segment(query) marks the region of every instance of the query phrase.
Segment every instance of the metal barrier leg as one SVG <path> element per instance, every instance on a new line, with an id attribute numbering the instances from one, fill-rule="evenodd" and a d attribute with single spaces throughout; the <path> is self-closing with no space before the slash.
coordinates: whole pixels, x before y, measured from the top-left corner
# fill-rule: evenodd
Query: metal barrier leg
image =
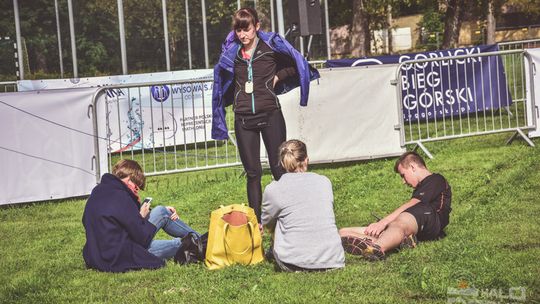
<path id="1" fill-rule="evenodd" d="M 425 146 L 420 142 L 416 142 L 416 144 L 414 148 L 413 147 L 413 151 L 416 151 L 418 147 L 425 153 L 427 157 L 431 159 L 435 158 L 433 156 Z"/>
<path id="2" fill-rule="evenodd" d="M 515 138 L 519 135 L 522 138 L 527 142 L 529 146 L 534 147 L 535 147 L 535 145 L 521 129 L 516 129 L 516 132 L 507 140 L 506 144 L 508 145 L 512 143 Z"/>
<path id="3" fill-rule="evenodd" d="M 511 111 L 509 106 L 505 106 L 504 108 L 510 117 L 514 116 L 513 115 L 512 111 Z"/>
<path id="4" fill-rule="evenodd" d="M 232 137 L 232 133 L 234 133 L 234 131 L 228 131 L 229 139 L 234 145 L 236 148 L 237 146 L 236 140 Z"/>

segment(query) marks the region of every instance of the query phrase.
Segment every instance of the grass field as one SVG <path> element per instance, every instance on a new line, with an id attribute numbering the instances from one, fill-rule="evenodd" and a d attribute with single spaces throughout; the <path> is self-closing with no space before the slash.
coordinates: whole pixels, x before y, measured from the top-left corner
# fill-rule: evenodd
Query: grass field
<path id="1" fill-rule="evenodd" d="M 322 273 L 277 273 L 271 263 L 266 262 L 250 267 L 235 266 L 219 271 L 208 271 L 203 265 L 180 266 L 170 262 L 160 270 L 110 274 L 85 269 L 81 253 L 85 238 L 81 220 L 85 198 L 0 208 L 0 302 L 7 303 L 100 303 L 412 303 L 446 303 L 455 300 L 456 296 L 448 293 L 449 288 L 474 288 L 480 291 L 478 297 L 469 296 L 465 299 L 478 303 L 540 303 L 540 149 L 529 147 L 519 139 L 509 146 L 503 144 L 510 134 L 500 134 L 425 144 L 435 157 L 427 163 L 432 171 L 445 174 L 453 189 L 453 211 L 445 240 L 420 244 L 417 248 L 392 254 L 383 262 L 371 263 L 354 256 L 346 256 L 346 269 Z M 364 225 L 372 220 L 371 212 L 381 215 L 388 213 L 410 197 L 411 190 L 406 188 L 392 170 L 395 158 L 364 162 L 315 166 L 311 170 L 329 177 L 333 184 L 337 226 Z M 222 204 L 245 202 L 245 184 L 239 167 L 218 170 L 151 177 L 143 196 L 152 196 L 156 204 L 167 204 L 175 206 L 184 220 L 201 232 L 207 229 L 210 211 Z M 515 291 L 525 289 L 524 302 Z M 264 185 L 271 181 L 267 172 L 263 179 Z M 167 238 L 161 232 L 157 237 Z M 513 298 L 505 299 L 512 292 Z"/>

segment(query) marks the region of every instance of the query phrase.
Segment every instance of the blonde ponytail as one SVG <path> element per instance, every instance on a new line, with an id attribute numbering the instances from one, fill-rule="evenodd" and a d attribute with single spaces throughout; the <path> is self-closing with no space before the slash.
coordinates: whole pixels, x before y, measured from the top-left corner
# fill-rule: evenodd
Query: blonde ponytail
<path id="1" fill-rule="evenodd" d="M 303 168 L 305 160 L 307 159 L 307 149 L 305 143 L 299 140 L 293 139 L 294 140 L 289 140 L 281 144 L 279 148 L 280 158 L 280 162 L 284 169 L 288 172 L 297 172 L 298 170 Z"/>

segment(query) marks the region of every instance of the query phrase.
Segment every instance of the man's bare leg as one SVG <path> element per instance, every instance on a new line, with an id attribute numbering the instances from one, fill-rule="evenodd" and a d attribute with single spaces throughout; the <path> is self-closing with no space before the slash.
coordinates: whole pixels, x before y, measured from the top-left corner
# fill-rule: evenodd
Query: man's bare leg
<path id="1" fill-rule="evenodd" d="M 403 242 L 406 237 L 417 233 L 418 229 L 417 223 L 413 215 L 407 212 L 403 212 L 393 221 L 385 229 L 378 237 L 374 237 L 364 234 L 365 227 L 354 227 L 342 228 L 339 232 L 345 251 L 351 254 L 357 255 L 361 254 L 367 259 L 372 261 L 384 259 L 386 252 L 397 247 Z"/>
<path id="2" fill-rule="evenodd" d="M 366 227 L 347 227 L 339 230 L 339 234 L 341 238 L 350 236 L 358 238 L 368 238 L 374 241 L 378 239 L 377 238 L 364 234 L 364 231 Z"/>
<path id="3" fill-rule="evenodd" d="M 339 232 L 344 249 L 347 253 L 355 255 L 364 255 L 364 252 L 366 249 L 365 241 L 367 240 L 371 243 L 378 239 L 365 234 L 364 233 L 365 227 L 349 227 L 347 228 L 343 228 L 339 230 Z"/>
<path id="4" fill-rule="evenodd" d="M 374 243 L 380 246 L 384 253 L 385 252 L 397 248 L 404 239 L 406 237 L 412 234 L 416 234 L 418 231 L 418 226 L 416 220 L 413 215 L 407 212 L 402 212 L 396 219 L 390 223 L 384 231 L 380 234 L 379 238 L 374 240 Z"/>

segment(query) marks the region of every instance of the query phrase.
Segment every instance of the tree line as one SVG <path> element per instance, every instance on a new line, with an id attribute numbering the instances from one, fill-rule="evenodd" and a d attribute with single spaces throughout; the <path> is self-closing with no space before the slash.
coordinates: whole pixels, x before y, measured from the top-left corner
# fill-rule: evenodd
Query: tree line
<path id="1" fill-rule="evenodd" d="M 352 56 L 366 56 L 370 54 L 370 48 L 373 30 L 382 29 L 392 31 L 391 21 L 394 17 L 420 12 L 423 16 L 420 26 L 427 32 L 435 32 L 442 33 L 442 49 L 454 48 L 458 46 L 459 33 L 464 20 L 475 21 L 485 29 L 485 44 L 495 44 L 495 30 L 497 26 L 496 20 L 506 11 L 512 10 L 522 12 L 522 15 L 531 20 L 537 20 L 540 16 L 540 3 L 536 0 L 482 0 L 476 1 L 456 0 L 352 0 L 353 9 L 352 14 L 350 31 L 352 36 L 351 43 Z M 392 53 L 392 35 L 388 34 L 389 53 Z M 352 1 L 341 0 L 340 5 L 345 6 Z"/>
<path id="2" fill-rule="evenodd" d="M 463 20 L 474 18 L 486 25 L 486 43 L 493 43 L 497 17 L 508 7 L 517 7 L 533 18 L 540 17 L 540 8 L 536 0 L 483 0 L 478 1 L 452 0 L 329 0 L 329 27 L 349 25 L 352 56 L 369 56 L 373 29 L 392 30 L 391 19 L 410 14 L 423 14 L 422 25 L 427 31 L 443 33 L 442 48 L 449 48 L 457 46 L 459 31 Z M 18 0 L 24 54 L 28 62 L 29 76 L 35 78 L 58 78 L 60 59 L 64 63 L 65 77 L 69 77 L 72 66 L 67 0 L 58 0 L 62 57 L 59 57 L 59 51 L 54 2 L 50 0 Z M 106 0 L 73 0 L 79 76 L 113 75 L 122 73 L 118 24 L 118 10 L 116 1 Z M 165 71 L 165 49 L 163 32 L 161 0 L 123 0 L 129 73 Z M 189 0 L 167 0 L 167 12 L 171 66 L 172 70 L 183 70 L 191 68 L 205 68 L 201 1 Z M 231 27 L 231 16 L 237 8 L 237 0 L 206 0 L 206 19 L 210 65 L 217 61 L 221 48 L 221 42 Z M 11 41 L 0 40 L 0 77 L 5 79 L 13 78 L 15 69 L 12 43 L 15 37 L 13 1 L 0 1 L 0 36 L 11 37 Z M 270 30 L 270 0 L 244 1 L 242 5 L 257 6 L 265 30 Z M 191 56 L 188 51 L 188 22 L 185 10 L 189 10 L 189 25 Z M 315 52 L 316 57 L 325 57 L 325 51 Z M 287 20 L 287 0 L 283 0 L 285 16 Z"/>

